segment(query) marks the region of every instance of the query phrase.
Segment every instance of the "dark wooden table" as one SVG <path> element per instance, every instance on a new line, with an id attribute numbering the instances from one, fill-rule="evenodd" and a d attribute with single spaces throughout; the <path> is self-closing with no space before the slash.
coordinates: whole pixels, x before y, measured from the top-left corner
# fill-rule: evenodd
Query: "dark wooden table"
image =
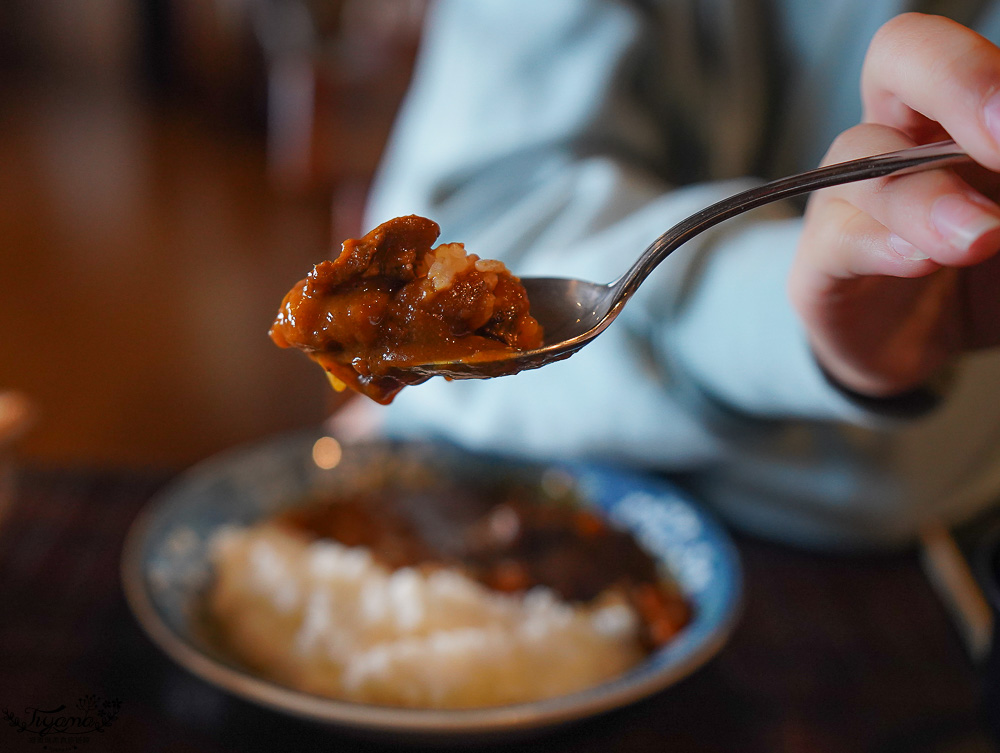
<path id="1" fill-rule="evenodd" d="M 532 751 L 641 751 L 840 752 L 993 751 L 980 698 L 980 681 L 944 609 L 924 578 L 915 553 L 848 557 L 803 552 L 762 541 L 737 538 L 745 569 L 746 601 L 742 619 L 731 641 L 714 660 L 680 684 L 629 708 L 519 742 L 518 749 Z M 23 720 L 28 709 L 73 711 L 81 700 L 115 718 L 102 732 L 80 737 L 42 737 L 0 720 L 0 751 L 308 751 L 399 750 L 401 743 L 375 743 L 277 714 L 227 695 L 173 664 L 142 633 L 123 602 L 118 570 L 121 545 L 129 525 L 150 495 L 169 478 L 161 473 L 32 470 L 21 474 L 14 504 L 0 525 L 0 710 Z M 479 749 L 509 750 L 500 743 Z"/>

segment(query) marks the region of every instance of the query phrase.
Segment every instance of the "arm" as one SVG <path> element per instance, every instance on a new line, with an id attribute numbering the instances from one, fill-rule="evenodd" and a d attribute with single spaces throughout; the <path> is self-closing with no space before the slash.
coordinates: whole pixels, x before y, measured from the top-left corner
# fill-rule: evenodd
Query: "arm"
<path id="1" fill-rule="evenodd" d="M 367 411 L 395 434 L 445 435 L 471 446 L 544 456 L 572 454 L 690 472 L 702 497 L 748 528 L 805 542 L 905 541 L 929 515 L 963 516 L 980 507 L 1000 490 L 1000 404 L 986 399 L 1000 379 L 1000 358 L 979 358 L 961 373 L 947 399 L 926 420 L 904 422 L 892 432 L 846 427 L 880 420 L 880 412 L 833 386 L 814 356 L 822 329 L 811 317 L 837 299 L 805 296 L 819 306 L 797 319 L 787 293 L 789 269 L 817 280 L 838 279 L 804 263 L 839 247 L 836 230 L 813 246 L 819 213 L 812 208 L 804 234 L 802 220 L 772 207 L 721 226 L 679 250 L 650 279 L 608 332 L 566 361 L 508 378 L 448 383 L 436 379 L 400 395 L 390 408 Z M 505 260 L 516 274 L 577 276 L 598 281 L 613 280 L 664 227 L 747 185 L 727 176 L 747 173 L 767 132 L 759 105 L 766 97 L 754 19 L 730 19 L 729 37 L 710 46 L 731 56 L 711 60 L 684 46 L 692 37 L 685 17 L 662 18 L 652 25 L 624 3 L 484 2 L 440 4 L 414 85 L 373 195 L 368 224 L 402 213 L 421 212 L 441 221 L 448 240 L 464 241 L 476 253 Z M 822 59 L 795 69 L 804 72 L 792 131 L 806 139 L 835 113 L 816 108 L 827 100 L 837 110 L 848 97 L 810 79 Z M 652 89 L 635 84 L 638 62 L 657 64 Z M 860 61 L 824 78 L 848 88 Z M 502 19 L 519 17 L 530 33 L 515 35 Z M 843 27 L 852 38 L 872 34 L 850 23 Z M 844 46 L 826 45 L 841 62 Z M 563 97 L 582 99 L 575 107 L 562 106 Z M 718 162 L 699 158 L 712 152 L 725 156 Z M 707 182 L 689 184 L 695 172 Z M 691 4 L 663 3 L 670 10 Z M 650 50 L 669 52 L 651 60 Z"/>
<path id="2" fill-rule="evenodd" d="M 504 260 L 516 274 L 574 276 L 602 282 L 617 278 L 659 232 L 692 212 L 747 185 L 745 180 L 719 180 L 676 188 L 692 172 L 720 177 L 743 170 L 753 159 L 763 131 L 763 65 L 753 19 L 733 19 L 716 47 L 730 51 L 728 59 L 707 61 L 698 50 L 685 48 L 690 18 L 648 18 L 625 3 L 555 3 L 442 3 L 430 25 L 421 62 L 371 201 L 368 225 L 407 212 L 423 213 L 441 222 L 447 240 L 464 241 L 474 253 Z M 526 374 L 498 383 L 422 387 L 419 394 L 403 395 L 392 412 L 428 407 L 448 390 L 470 402 L 476 392 L 492 405 L 510 392 L 511 411 L 532 398 L 569 405 L 568 384 L 582 391 L 580 374 L 626 396 L 673 390 L 681 380 L 755 415 L 844 416 L 859 412 L 825 383 L 783 293 L 784 279 L 797 237 L 795 223 L 773 222 L 782 212 L 772 208 L 700 238 L 675 253 L 628 307 L 617 327 L 550 375 Z M 603 353 L 612 337 L 623 343 L 620 354 Z M 755 331 L 751 321 L 732 312 L 760 312 Z M 695 154 L 714 155 L 691 170 Z M 708 263 L 718 253 L 737 262 Z M 521 412 L 547 413 L 547 409 L 525 406 Z M 668 394 L 667 400 L 685 403 L 689 398 Z M 721 317 L 714 298 L 726 298 Z M 669 49 L 670 60 L 650 56 Z M 706 69 L 723 70 L 710 81 Z"/>

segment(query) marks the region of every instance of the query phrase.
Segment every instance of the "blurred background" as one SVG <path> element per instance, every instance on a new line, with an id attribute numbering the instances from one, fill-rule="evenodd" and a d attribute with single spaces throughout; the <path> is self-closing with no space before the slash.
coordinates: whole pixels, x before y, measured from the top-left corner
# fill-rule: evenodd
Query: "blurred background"
<path id="1" fill-rule="evenodd" d="M 180 467 L 237 443 L 322 420 L 336 405 L 323 374 L 300 355 L 272 346 L 266 332 L 285 291 L 345 238 L 358 235 L 364 197 L 408 80 L 427 0 L 5 0 L 0 5 L 0 390 L 21 392 L 32 401 L 34 420 L 19 449 L 28 462 Z"/>

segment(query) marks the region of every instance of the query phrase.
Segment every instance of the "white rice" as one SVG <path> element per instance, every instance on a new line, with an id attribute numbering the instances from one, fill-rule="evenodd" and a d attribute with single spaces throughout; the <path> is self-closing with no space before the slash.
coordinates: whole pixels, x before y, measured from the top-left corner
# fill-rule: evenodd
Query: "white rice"
<path id="1" fill-rule="evenodd" d="M 434 293 L 450 288 L 454 284 L 455 278 L 473 269 L 478 273 L 491 291 L 495 288 L 499 275 L 509 273 L 506 267 L 501 261 L 482 259 L 474 254 L 467 254 L 463 243 L 459 243 L 442 244 L 431 250 L 423 262 L 428 265 L 426 275 Z"/>
<path id="2" fill-rule="evenodd" d="M 591 606 L 569 605 L 547 588 L 537 587 L 522 596 L 494 592 L 456 571 L 441 568 L 426 572 L 408 567 L 391 572 L 374 561 L 369 551 L 322 540 L 310 542 L 267 522 L 253 528 L 224 530 L 213 542 L 217 579 L 208 604 L 228 643 L 240 658 L 278 681 L 309 692 L 365 703 L 417 707 L 457 708 L 508 704 L 556 696 L 593 686 L 624 672 L 643 657 L 638 641 L 639 618 L 623 600 L 606 594 Z"/>

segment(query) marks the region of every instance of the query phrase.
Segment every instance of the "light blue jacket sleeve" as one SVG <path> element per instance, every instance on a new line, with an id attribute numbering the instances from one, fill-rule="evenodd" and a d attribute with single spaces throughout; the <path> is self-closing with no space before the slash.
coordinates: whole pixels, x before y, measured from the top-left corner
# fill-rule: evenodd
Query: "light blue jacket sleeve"
<path id="1" fill-rule="evenodd" d="M 515 274 L 569 276 L 607 283 L 621 274 L 652 239 L 685 216 L 750 184 L 745 180 L 722 180 L 676 189 L 671 184 L 671 161 L 680 150 L 706 150 L 727 133 L 692 136 L 680 117 L 658 111 L 635 92 L 642 79 L 635 70 L 653 46 L 671 44 L 669 26 L 657 25 L 625 4 L 557 0 L 530 2 L 445 3 L 437 7 L 416 79 L 369 207 L 369 225 L 401 214 L 422 213 L 441 223 L 446 241 L 464 241 L 471 252 L 505 261 Z M 775 220 L 783 212 L 772 210 L 707 234 L 671 257 L 627 308 L 620 325 L 564 365 L 502 381 L 426 387 L 406 393 L 392 413 L 428 410 L 448 393 L 463 402 L 482 399 L 504 415 L 520 415 L 518 439 L 559 451 L 577 450 L 593 441 L 584 430 L 552 436 L 560 410 L 586 400 L 598 411 L 609 401 L 636 417 L 651 414 L 651 392 L 671 403 L 671 373 L 680 370 L 709 394 L 748 413 L 766 416 L 845 417 L 855 411 L 820 375 L 784 294 L 784 276 L 797 240 L 797 220 Z M 759 128 L 760 114 L 737 99 L 718 102 L 720 119 Z M 656 440 L 658 461 L 670 463 L 673 431 L 649 426 L 642 444 Z M 651 81 L 648 93 L 682 105 L 694 97 L 684 90 Z M 738 69 L 738 85 L 759 87 L 760 59 L 748 58 Z M 528 429 L 523 423 L 540 414 L 534 398 L 551 407 L 552 415 Z M 704 65 L 691 50 L 691 61 L 674 61 L 682 70 Z M 634 433 L 636 421 L 619 422 L 623 433 Z M 606 435 L 605 421 L 598 420 L 594 432 Z M 497 440 L 495 423 L 482 428 Z M 441 416 L 456 431 L 455 415 Z"/>
<path id="2" fill-rule="evenodd" d="M 471 253 L 502 260 L 520 276 L 563 276 L 605 282 L 618 278 L 652 239 L 680 219 L 747 186 L 769 132 L 767 54 L 753 4 L 730 0 L 635 4 L 589 0 L 445 0 L 434 8 L 415 78 L 372 193 L 366 225 L 411 213 L 426 215 L 443 226 L 442 240 L 464 242 Z M 805 540 L 906 539 L 926 515 L 942 508 L 941 489 L 911 492 L 925 482 L 902 454 L 904 443 L 928 441 L 921 429 L 906 437 L 883 430 L 876 416 L 831 386 L 816 364 L 785 292 L 787 272 L 798 241 L 800 221 L 792 207 L 770 207 L 724 224 L 686 244 L 663 263 L 607 332 L 568 360 L 511 377 L 481 381 L 432 381 L 403 391 L 381 416 L 390 433 L 446 436 L 468 445 L 543 456 L 578 455 L 691 473 L 720 508 L 755 529 Z M 953 486 L 973 470 L 958 457 L 942 473 Z M 966 511 L 980 504 L 990 484 L 979 480 L 979 491 L 951 507 Z M 943 434 L 972 407 L 960 402 L 938 427 Z M 714 12 L 693 35 L 697 5 Z M 999 434 L 996 422 L 984 422 L 980 442 Z M 852 59 L 859 66 L 864 34 Z"/>

